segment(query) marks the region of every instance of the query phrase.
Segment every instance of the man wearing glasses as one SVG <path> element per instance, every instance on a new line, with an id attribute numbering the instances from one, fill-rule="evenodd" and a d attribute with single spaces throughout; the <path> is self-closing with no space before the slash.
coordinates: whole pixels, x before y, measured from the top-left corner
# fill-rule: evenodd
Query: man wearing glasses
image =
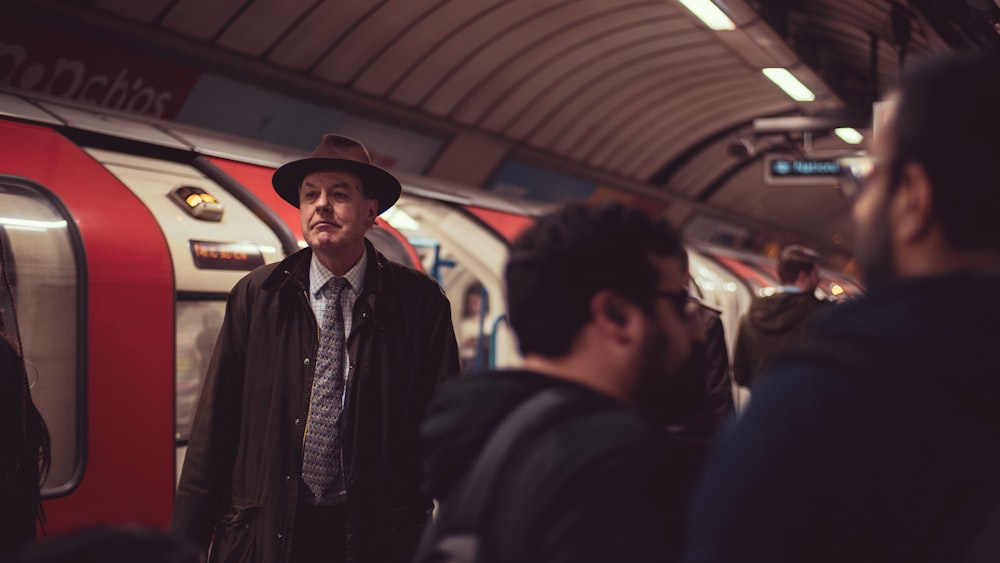
<path id="1" fill-rule="evenodd" d="M 725 437 L 705 476 L 694 504 L 685 562 L 945 562 L 1000 561 L 1000 374 L 997 367 L 997 344 L 1000 340 L 1000 188 L 1000 56 L 996 53 L 951 53 L 912 63 L 904 71 L 894 112 L 874 141 L 874 169 L 854 203 L 856 257 L 871 293 L 836 308 L 817 322 L 812 332 L 768 368 L 739 424 Z"/>
<path id="2" fill-rule="evenodd" d="M 524 358 L 524 368 L 462 378 L 440 388 L 431 403 L 423 428 L 425 488 L 441 503 L 434 529 L 426 538 L 418 561 L 428 561 L 434 538 L 456 529 L 470 531 L 479 538 L 478 550 L 494 562 L 533 561 L 562 562 L 598 561 L 661 562 L 677 558 L 682 510 L 678 468 L 666 450 L 663 424 L 698 401 L 704 388 L 691 346 L 698 336 L 689 316 L 681 237 L 664 219 L 653 219 L 637 209 L 614 203 L 593 207 L 575 203 L 542 218 L 513 245 L 506 271 L 508 312 Z M 471 489 L 489 488 L 488 502 L 479 514 L 460 522 L 455 513 L 470 491 L 466 479 L 491 436 L 521 406 L 552 390 L 559 399 L 529 434 L 491 462 L 499 478 L 475 482 Z"/>

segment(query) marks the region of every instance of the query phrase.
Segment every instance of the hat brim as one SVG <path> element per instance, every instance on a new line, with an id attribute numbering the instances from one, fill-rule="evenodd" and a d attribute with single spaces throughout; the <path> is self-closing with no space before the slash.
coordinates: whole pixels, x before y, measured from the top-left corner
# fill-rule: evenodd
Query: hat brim
<path id="1" fill-rule="evenodd" d="M 374 193 L 378 200 L 378 214 L 382 213 L 393 205 L 398 199 L 401 193 L 401 184 L 396 178 L 386 171 L 378 167 L 361 162 L 344 159 L 313 157 L 287 163 L 276 170 L 272 177 L 272 185 L 280 197 L 295 207 L 299 207 L 299 188 L 305 176 L 314 172 L 333 170 L 339 170 L 356 174 L 361 180 L 366 191 Z"/>

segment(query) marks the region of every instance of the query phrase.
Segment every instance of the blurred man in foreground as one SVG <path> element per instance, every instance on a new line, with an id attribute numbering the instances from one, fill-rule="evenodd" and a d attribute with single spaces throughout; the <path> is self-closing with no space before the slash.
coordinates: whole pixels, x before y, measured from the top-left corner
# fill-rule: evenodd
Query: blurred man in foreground
<path id="1" fill-rule="evenodd" d="M 874 143 L 875 166 L 854 205 L 857 257 L 872 291 L 866 298 L 837 307 L 816 324 L 814 332 L 772 365 L 756 387 L 749 409 L 715 455 L 695 502 L 685 562 L 1000 561 L 1000 419 L 996 343 L 1000 341 L 1000 302 L 995 296 L 1000 284 L 1000 102 L 1000 58 L 995 54 L 950 54 L 915 64 L 903 74 L 896 112 Z"/>
<path id="2" fill-rule="evenodd" d="M 465 556 L 479 552 L 495 563 L 522 561 L 571 562 L 663 562 L 677 558 L 682 510 L 677 468 L 668 455 L 662 430 L 665 418 L 697 402 L 704 386 L 691 360 L 705 355 L 691 353 L 692 327 L 687 318 L 689 303 L 682 261 L 683 248 L 679 234 L 663 219 L 655 220 L 636 209 L 616 203 L 596 207 L 574 204 L 541 219 L 512 246 L 506 277 L 510 321 L 524 356 L 524 369 L 489 373 L 459 379 L 443 386 L 432 401 L 422 431 L 426 488 L 442 504 L 431 536 L 425 536 L 418 561 L 434 561 L 434 548 L 444 534 L 464 532 Z M 543 396 L 555 396 L 555 404 L 534 414 L 539 422 L 511 447 L 485 458 L 496 479 L 474 479 L 467 477 L 498 428 L 526 414 L 519 408 Z M 490 496 L 483 509 L 465 519 L 457 516 L 458 507 L 485 488 Z"/>

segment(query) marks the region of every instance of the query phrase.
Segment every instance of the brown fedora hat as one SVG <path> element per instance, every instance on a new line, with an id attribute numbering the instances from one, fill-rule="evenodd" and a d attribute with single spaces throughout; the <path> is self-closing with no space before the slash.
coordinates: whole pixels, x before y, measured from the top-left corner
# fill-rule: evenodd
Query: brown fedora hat
<path id="1" fill-rule="evenodd" d="M 400 182 L 388 172 L 372 164 L 369 153 L 363 144 L 356 140 L 345 136 L 327 133 L 309 158 L 287 163 L 276 170 L 272 177 L 272 184 L 276 192 L 286 201 L 299 208 L 299 190 L 302 180 L 310 173 L 329 170 L 342 170 L 356 174 L 361 180 L 366 191 L 375 194 L 378 200 L 378 214 L 382 213 L 397 201 L 401 192 Z"/>

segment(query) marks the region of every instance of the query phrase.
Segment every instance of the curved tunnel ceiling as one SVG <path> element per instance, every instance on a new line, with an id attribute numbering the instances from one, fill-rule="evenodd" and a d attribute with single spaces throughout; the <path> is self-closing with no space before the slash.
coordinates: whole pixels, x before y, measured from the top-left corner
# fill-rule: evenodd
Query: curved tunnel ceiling
<path id="1" fill-rule="evenodd" d="M 512 154 L 531 159 L 533 155 L 572 173 L 620 180 L 622 186 L 691 203 L 694 207 L 828 244 L 836 237 L 849 243 L 845 229 L 846 203 L 834 201 L 829 191 L 787 190 L 781 193 L 762 186 L 759 162 L 744 163 L 726 149 L 737 140 L 767 148 L 769 141 L 755 137 L 749 124 L 759 116 L 808 114 L 844 109 L 868 112 L 872 98 L 890 85 L 898 73 L 901 50 L 909 56 L 948 47 L 919 10 L 886 0 L 718 0 L 737 24 L 735 32 L 711 32 L 676 0 L 393 0 L 374 1 L 298 0 L 21 0 L 39 10 L 129 34 L 139 44 L 148 31 L 306 80 L 381 107 L 399 108 L 454 130 L 470 130 L 502 141 Z M 789 66 L 818 94 L 815 103 L 795 103 L 761 74 L 762 66 Z M 904 51 L 900 22 L 907 21 Z M 827 139 L 827 147 L 849 148 Z"/>

